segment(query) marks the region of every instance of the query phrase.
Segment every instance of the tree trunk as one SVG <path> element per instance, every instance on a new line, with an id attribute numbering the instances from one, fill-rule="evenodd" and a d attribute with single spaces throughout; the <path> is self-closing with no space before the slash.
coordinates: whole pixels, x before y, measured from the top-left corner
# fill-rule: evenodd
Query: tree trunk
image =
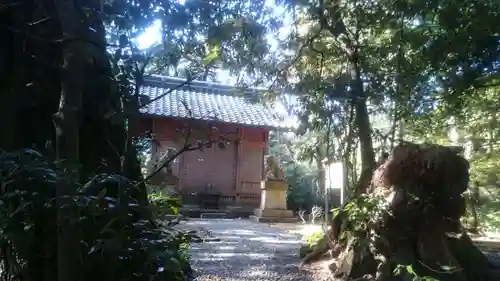
<path id="1" fill-rule="evenodd" d="M 359 141 L 355 141 L 353 147 L 352 152 L 350 156 L 350 165 L 351 167 L 350 172 L 351 170 L 350 177 L 350 185 L 351 187 L 355 187 L 358 179 L 358 169 L 359 165 L 358 160 L 358 149 Z"/>
<path id="2" fill-rule="evenodd" d="M 351 70 L 350 70 L 352 85 L 352 95 L 355 112 L 355 119 L 354 121 L 358 129 L 358 134 L 361 151 L 361 173 L 356 187 L 355 194 L 360 194 L 365 192 L 368 187 L 375 165 L 375 154 L 373 150 L 372 132 L 367 105 L 367 98 L 364 91 L 357 53 L 354 53 L 350 58 Z"/>
<path id="3" fill-rule="evenodd" d="M 77 217 L 73 209 L 72 198 L 76 191 L 79 175 L 78 167 L 80 163 L 79 156 L 80 147 L 79 140 L 80 117 L 82 106 L 82 97 L 84 70 L 83 72 L 85 48 L 82 40 L 75 40 L 75 38 L 83 39 L 83 31 L 81 23 L 81 15 L 73 0 L 59 0 L 54 2 L 64 40 L 68 40 L 63 50 L 63 68 L 61 80 L 61 94 L 59 110 L 54 116 L 54 122 L 56 134 L 56 157 L 60 171 L 65 171 L 69 173 L 63 177 L 56 190 L 58 208 L 58 281 L 69 281 L 78 280 L 81 275 L 78 269 L 79 243 L 78 232 L 71 222 Z"/>
<path id="4" fill-rule="evenodd" d="M 318 145 L 316 148 L 316 153 L 315 158 L 316 166 L 318 171 L 317 178 L 319 190 L 319 194 L 321 198 L 324 198 L 326 189 L 326 175 L 323 163 L 323 161 L 325 158 L 324 152 L 323 145 Z"/>
<path id="5" fill-rule="evenodd" d="M 476 179 L 469 187 L 469 192 L 467 200 L 469 211 L 472 219 L 469 226 L 470 227 L 469 231 L 472 233 L 479 233 L 479 221 L 477 212 L 477 208 L 479 203 L 480 198 L 480 194 L 479 189 L 480 184 Z M 476 133 L 473 133 L 471 140 L 472 146 L 472 152 L 469 161 L 478 156 L 482 143 L 480 139 L 478 138 Z"/>
<path id="6" fill-rule="evenodd" d="M 358 134 L 361 150 L 361 162 L 362 160 L 361 174 L 355 189 L 355 194 L 360 194 L 365 192 L 368 187 L 375 164 L 375 155 L 373 148 L 372 132 L 367 104 L 367 97 L 364 90 L 360 65 L 360 58 L 356 39 L 352 38 L 343 19 L 343 13 L 337 5 L 330 6 L 326 6 L 325 1 L 320 0 L 318 4 L 317 14 L 322 28 L 328 30 L 332 36 L 343 42 L 345 46 L 340 47 L 343 51 L 347 58 L 350 78 L 351 79 L 350 90 L 355 116 L 354 122 L 358 130 Z M 355 30 L 355 34 L 360 30 Z M 329 18 L 325 17 L 329 14 Z"/>
<path id="7" fill-rule="evenodd" d="M 0 60 L 0 92 L 7 97 L 0 106 L 2 119 L 0 149 L 8 151 L 30 148 L 37 150 L 51 159 L 56 156 L 67 160 L 58 164 L 76 175 L 71 180 L 86 181 L 97 173 L 121 174 L 133 181 L 141 181 L 140 167 L 136 157 L 136 150 L 127 141 L 119 90 L 114 81 L 107 54 L 104 25 L 99 13 L 102 0 L 85 1 L 85 16 L 80 2 L 44 0 L 38 1 L 26 0 L 1 9 L 0 27 L 0 52 L 7 55 Z M 59 225 L 61 238 L 44 235 L 34 250 L 38 260 L 45 262 L 47 274 L 43 277 L 35 276 L 48 280 L 63 280 L 85 278 L 79 276 L 77 264 L 78 231 L 67 227 L 67 217 L 73 217 L 72 213 L 59 212 Z M 62 182 L 57 194 L 59 199 L 65 199 L 62 195 L 72 193 L 77 184 Z M 126 150 L 134 157 L 128 157 L 122 174 L 121 167 L 126 145 L 131 149 Z M 58 250 L 60 266 L 56 265 L 56 253 L 52 256 L 48 249 Z M 111 274 L 104 279 L 112 280 L 116 271 L 110 270 Z M 43 266 L 30 262 L 30 268 Z M 60 242 L 58 249 L 53 245 Z M 70 38 L 62 38 L 61 33 Z M 141 202 L 148 203 L 144 197 Z M 64 204 L 58 199 L 58 204 Z"/>
<path id="8" fill-rule="evenodd" d="M 138 70 L 135 74 L 135 84 L 132 104 L 131 108 L 132 112 L 125 112 L 128 116 L 128 125 L 127 144 L 127 148 L 125 152 L 125 156 L 122 165 L 122 173 L 126 170 L 132 171 L 138 169 L 134 166 L 136 166 L 140 169 L 140 162 L 137 156 L 137 149 L 135 145 L 134 136 L 136 139 L 140 136 L 141 132 L 139 132 L 140 112 L 139 110 L 140 106 L 140 90 L 143 85 L 144 75 L 144 69 Z M 143 183 L 139 190 L 139 198 L 141 203 L 147 204 L 148 201 L 147 196 L 147 188 Z"/>
<path id="9" fill-rule="evenodd" d="M 461 194 L 466 190 L 468 181 L 468 163 L 454 148 L 432 145 L 407 144 L 396 147 L 386 161 L 375 171 L 367 197 L 356 197 L 336 217 L 324 239 L 331 239 L 336 248 L 340 243 L 342 249 L 333 268 L 335 277 L 345 280 L 402 281 L 429 277 L 442 281 L 491 281 L 500 280 L 500 275 L 489 263 L 487 257 L 476 248 L 461 226 L 460 218 L 465 212 L 465 202 Z"/>
<path id="10" fill-rule="evenodd" d="M 480 197 L 479 186 L 479 182 L 475 181 L 470 187 L 469 197 L 468 204 L 471 217 L 469 232 L 477 234 L 479 233 L 479 220 L 477 210 L 478 205 Z"/>
<path id="11" fill-rule="evenodd" d="M 84 90 L 83 113 L 85 122 L 82 123 L 81 140 L 85 140 L 85 146 L 82 146 L 80 151 L 84 178 L 92 177 L 96 173 L 103 173 L 120 174 L 134 182 L 141 182 L 142 176 L 136 148 L 132 142 L 131 136 L 133 132 L 125 127 L 125 120 L 121 100 L 122 95 L 115 81 L 110 79 L 113 75 L 108 58 L 106 47 L 105 29 L 98 13 L 92 13 L 87 19 L 90 30 L 87 34 L 88 38 L 93 44 L 87 44 L 87 51 L 94 59 L 94 64 L 87 73 L 93 79 L 89 78 Z M 145 184 L 140 184 L 136 193 L 132 195 L 138 202 L 147 205 L 147 193 Z M 93 0 L 88 3 L 94 11 L 99 11 L 101 1 Z M 118 194 L 108 194 L 108 196 L 118 196 Z"/>
<path id="12" fill-rule="evenodd" d="M 18 3 L 12 7 L 2 9 L 0 19 L 0 25 L 6 27 L 0 30 L 0 37 L 2 41 L 0 52 L 4 54 L 0 63 L 0 89 L 2 93 L 1 116 L 2 137 L 0 141 L 0 148 L 7 151 L 30 148 L 43 152 L 47 140 L 54 140 L 54 127 L 52 117 L 57 110 L 60 96 L 60 77 L 61 43 L 53 43 L 61 37 L 59 24 L 57 20 L 47 20 L 40 26 L 30 27 L 25 23 L 46 19 L 55 18 L 52 12 L 54 8 L 52 0 L 43 1 L 25 1 Z M 42 63 L 39 58 L 45 58 Z"/>

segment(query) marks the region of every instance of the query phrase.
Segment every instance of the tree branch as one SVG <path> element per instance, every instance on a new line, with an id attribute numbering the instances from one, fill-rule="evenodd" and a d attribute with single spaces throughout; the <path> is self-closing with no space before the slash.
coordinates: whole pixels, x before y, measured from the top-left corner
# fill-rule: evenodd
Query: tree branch
<path id="1" fill-rule="evenodd" d="M 199 141 L 197 140 L 191 142 L 189 141 L 191 134 L 193 130 L 189 129 L 185 139 L 183 147 L 179 150 L 171 157 L 163 163 L 153 172 L 144 178 L 143 180 L 136 184 L 136 186 L 140 186 L 148 181 L 157 174 L 164 168 L 171 164 L 175 159 L 183 153 L 190 151 L 199 150 L 206 146 L 210 144 L 216 143 L 220 143 L 222 141 L 230 141 L 226 137 L 235 134 L 233 133 L 227 133 L 219 137 L 215 140 L 211 140 L 209 136 L 207 141 L 199 143 Z M 192 146 L 196 144 L 199 145 Z"/>
<path id="2" fill-rule="evenodd" d="M 269 89 L 272 89 L 275 85 L 277 81 L 280 74 L 287 70 L 295 64 L 301 57 L 303 52 L 307 46 L 312 46 L 312 43 L 318 38 L 321 33 L 322 30 L 320 29 L 313 35 L 300 47 L 295 56 L 288 64 L 277 71 L 276 72 L 276 76 L 273 80 L 273 81 L 269 87 Z"/>
<path id="3" fill-rule="evenodd" d="M 198 73 L 194 75 L 187 78 L 186 81 L 183 82 L 179 84 L 174 87 L 167 90 L 158 96 L 139 106 L 139 109 L 143 108 L 160 99 L 164 97 L 186 85 L 187 85 L 193 81 L 197 76 L 201 74 L 202 73 Z"/>
<path id="4" fill-rule="evenodd" d="M 329 24 L 325 12 L 329 11 L 324 4 L 324 0 L 320 0 L 316 15 L 317 15 L 320 23 L 321 28 L 329 31 L 333 37 L 334 40 L 339 44 L 339 48 L 349 56 L 353 55 L 355 50 L 353 48 L 354 46 L 352 41 L 349 37 L 349 32 L 348 34 L 347 28 L 340 15 L 338 4 L 334 4 L 336 9 L 334 14 L 330 15 L 333 21 L 335 21 L 335 25 Z M 343 38 L 346 42 L 342 42 Z"/>

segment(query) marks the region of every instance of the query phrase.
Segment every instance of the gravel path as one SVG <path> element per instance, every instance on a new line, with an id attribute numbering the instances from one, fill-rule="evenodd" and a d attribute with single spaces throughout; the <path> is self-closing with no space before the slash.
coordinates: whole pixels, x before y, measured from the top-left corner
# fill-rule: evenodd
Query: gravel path
<path id="1" fill-rule="evenodd" d="M 196 272 L 196 281 L 214 281 L 218 280 L 239 281 L 247 281 L 256 280 L 263 281 L 274 280 L 287 281 L 292 280 L 297 281 L 302 280 L 307 281 L 312 280 L 317 281 L 328 280 L 329 276 L 311 276 L 310 272 L 297 269 L 300 259 L 298 255 L 301 242 L 299 235 L 290 233 L 285 230 L 262 223 L 255 223 L 248 220 L 206 219 L 192 219 L 182 223 L 181 227 L 187 229 L 201 231 L 202 236 L 209 236 L 209 242 L 199 243 L 193 243 L 191 249 L 192 265 Z M 217 238 L 221 241 L 210 242 L 210 238 Z"/>
<path id="2" fill-rule="evenodd" d="M 317 263 L 307 270 L 298 270 L 300 259 L 298 255 L 301 242 L 301 234 L 287 231 L 287 227 L 273 226 L 263 223 L 255 223 L 248 220 L 238 219 L 233 220 L 227 219 L 191 219 L 182 223 L 178 226 L 183 229 L 197 231 L 200 237 L 207 240 L 202 243 L 192 243 L 191 248 L 192 265 L 196 273 L 194 281 L 269 281 L 273 280 L 288 281 L 330 281 L 334 279 L 326 266 L 331 262 L 327 261 Z M 497 249 L 485 252 L 489 257 L 491 262 L 500 268 L 500 254 Z"/>

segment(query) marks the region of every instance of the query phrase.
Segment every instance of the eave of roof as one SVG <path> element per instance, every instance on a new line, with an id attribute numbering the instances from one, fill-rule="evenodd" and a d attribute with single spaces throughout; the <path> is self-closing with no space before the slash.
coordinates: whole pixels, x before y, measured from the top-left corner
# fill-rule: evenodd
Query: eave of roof
<path id="1" fill-rule="evenodd" d="M 151 76 L 144 79 L 144 84 L 140 90 L 140 94 L 147 96 L 149 100 L 153 101 L 143 108 L 141 112 L 146 115 L 160 117 L 166 117 L 180 119 L 187 119 L 213 121 L 240 125 L 252 127 L 261 127 L 273 129 L 288 130 L 292 128 L 280 119 L 272 109 L 257 101 L 264 90 L 265 89 L 242 89 L 229 85 L 200 81 L 190 81 L 185 79 L 179 78 L 160 76 Z"/>

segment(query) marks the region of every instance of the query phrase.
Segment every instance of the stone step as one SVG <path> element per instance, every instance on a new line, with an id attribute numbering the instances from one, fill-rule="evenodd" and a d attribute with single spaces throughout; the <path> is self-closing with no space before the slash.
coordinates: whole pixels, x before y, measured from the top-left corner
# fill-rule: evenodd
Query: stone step
<path id="1" fill-rule="evenodd" d="M 227 213 L 223 212 L 215 212 L 213 213 L 202 213 L 200 214 L 200 218 L 205 219 L 223 219 L 227 218 Z"/>
<path id="2" fill-rule="evenodd" d="M 263 216 L 265 217 L 259 216 L 250 216 L 250 218 L 253 222 L 266 223 L 296 223 L 300 221 L 300 219 L 296 217 L 279 217 Z"/>
<path id="3" fill-rule="evenodd" d="M 195 208 L 191 206 L 189 207 L 181 207 L 180 212 L 186 217 L 196 218 L 200 218 L 201 214 L 212 213 L 217 213 L 226 214 L 225 218 L 231 218 L 229 219 L 240 218 L 247 218 L 253 213 L 253 209 L 241 207 L 237 207 L 220 209 L 205 209 L 198 207 Z"/>
<path id="4" fill-rule="evenodd" d="M 177 219 L 181 221 L 186 220 L 187 220 L 187 218 L 181 215 L 164 215 L 164 219 L 168 220 L 172 220 Z"/>

